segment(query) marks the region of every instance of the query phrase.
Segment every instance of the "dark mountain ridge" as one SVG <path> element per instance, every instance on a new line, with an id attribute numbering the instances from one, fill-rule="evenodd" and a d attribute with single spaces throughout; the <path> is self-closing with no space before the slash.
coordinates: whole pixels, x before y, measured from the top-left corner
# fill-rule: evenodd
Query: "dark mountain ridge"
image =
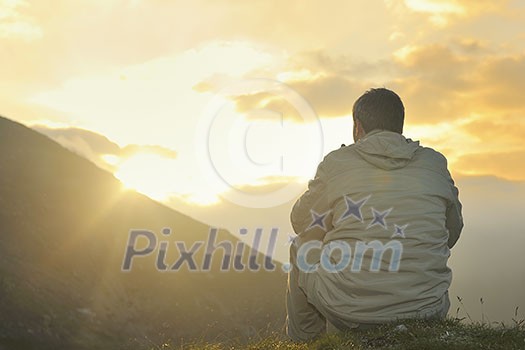
<path id="1" fill-rule="evenodd" d="M 225 339 L 233 337 L 247 338 L 261 329 L 277 330 L 284 323 L 284 298 L 285 276 L 278 265 L 275 271 L 220 271 L 224 251 L 218 248 L 209 272 L 191 272 L 186 262 L 179 271 L 159 272 L 156 268 L 160 249 L 158 243 L 152 255 L 135 259 L 131 272 L 122 272 L 121 268 L 131 229 L 151 230 L 157 242 L 165 241 L 169 244 L 164 261 L 170 266 L 181 257 L 173 241 L 184 242 L 188 250 L 196 242 L 208 240 L 210 227 L 135 192 L 123 190 L 121 183 L 111 175 L 85 159 L 67 150 L 47 137 L 11 120 L 0 117 L 0 347 L 26 349 L 106 349 L 131 348 L 149 339 L 178 341 L 182 339 Z M 239 240 L 226 231 L 219 231 L 216 242 L 229 241 L 235 248 Z M 194 255 L 195 261 L 203 262 L 204 254 L 202 248 Z M 241 260 L 248 264 L 250 249 L 245 247 Z M 266 257 L 259 254 L 253 257 L 263 266 Z M 163 228 L 170 228 L 172 233 L 168 236 L 162 234 Z M 145 249 L 147 241 L 142 238 L 140 249 Z"/>

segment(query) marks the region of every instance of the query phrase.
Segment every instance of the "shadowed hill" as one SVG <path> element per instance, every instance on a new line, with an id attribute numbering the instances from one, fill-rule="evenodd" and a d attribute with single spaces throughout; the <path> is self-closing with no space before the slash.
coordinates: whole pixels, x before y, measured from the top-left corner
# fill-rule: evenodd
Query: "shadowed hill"
<path id="1" fill-rule="evenodd" d="M 219 271 L 225 252 L 218 248 L 210 272 L 190 272 L 186 262 L 178 272 L 160 272 L 155 268 L 159 249 L 149 256 L 135 259 L 131 272 L 122 272 L 121 268 L 130 230 L 141 229 L 153 232 L 157 241 L 169 242 L 166 256 L 159 260 L 171 267 L 181 256 L 174 241 L 183 241 L 189 251 L 195 242 L 208 240 L 209 227 L 137 193 L 123 190 L 119 181 L 90 162 L 65 149 L 50 139 L 22 125 L 0 117 L 0 347 L 51 349 L 86 349 L 129 348 L 130 344 L 147 343 L 147 339 L 219 339 L 231 336 L 248 337 L 261 329 L 276 330 L 284 321 L 284 299 L 285 277 L 279 265 L 274 272 L 251 272 Z M 227 239 L 235 248 L 238 240 L 225 231 L 220 231 L 216 243 Z M 194 255 L 199 267 L 204 259 L 203 247 Z M 245 247 L 241 261 L 246 265 L 249 260 L 250 249 Z M 254 256 L 259 264 L 264 264 L 265 258 L 260 254 Z M 144 249 L 148 242 L 143 236 L 138 248 Z M 168 236 L 160 234 L 166 226 L 173 232 Z"/>

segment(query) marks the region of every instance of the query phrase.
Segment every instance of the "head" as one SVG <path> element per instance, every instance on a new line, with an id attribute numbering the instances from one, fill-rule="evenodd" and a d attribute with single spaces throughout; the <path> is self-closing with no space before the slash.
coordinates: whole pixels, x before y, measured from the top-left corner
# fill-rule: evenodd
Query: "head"
<path id="1" fill-rule="evenodd" d="M 385 88 L 375 88 L 369 90 L 355 101 L 353 108 L 354 130 L 353 129 L 354 142 L 358 140 L 373 130 L 378 129 L 391 131 L 402 134 L 404 122 L 404 106 L 399 96 L 392 91 Z"/>

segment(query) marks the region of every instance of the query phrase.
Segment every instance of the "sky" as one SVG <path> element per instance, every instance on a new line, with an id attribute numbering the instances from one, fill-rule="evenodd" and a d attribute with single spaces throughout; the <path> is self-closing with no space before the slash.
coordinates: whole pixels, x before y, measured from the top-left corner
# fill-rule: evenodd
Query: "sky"
<path id="1" fill-rule="evenodd" d="M 352 144 L 352 103 L 370 87 L 386 87 L 398 92 L 406 107 L 405 135 L 445 154 L 451 171 L 460 186 L 460 199 L 474 204 L 464 213 L 473 225 L 466 225 L 465 252 L 473 256 L 467 245 L 477 231 L 487 232 L 493 222 L 509 222 L 508 246 L 525 243 L 518 217 L 505 208 L 525 209 L 525 97 L 525 0 L 375 0 L 243 1 L 231 0 L 203 1 L 134 0 L 50 1 L 0 0 L 0 114 L 38 130 L 111 172 L 126 185 L 208 224 L 225 227 L 235 234 L 241 228 L 281 228 L 279 258 L 286 260 L 286 243 L 291 231 L 288 219 L 292 202 L 301 194 L 323 156 L 342 144 Z M 523 268 L 510 264 L 509 273 L 525 276 Z M 480 202 L 496 208 L 488 215 L 478 215 L 484 208 Z M 525 277 L 519 277 L 517 290 L 524 291 Z M 495 196 L 505 205 L 494 204 Z"/>

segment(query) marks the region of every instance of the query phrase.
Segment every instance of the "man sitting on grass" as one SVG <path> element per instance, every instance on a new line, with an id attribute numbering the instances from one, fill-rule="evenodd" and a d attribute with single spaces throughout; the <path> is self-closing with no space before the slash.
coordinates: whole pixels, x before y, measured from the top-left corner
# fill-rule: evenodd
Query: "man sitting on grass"
<path id="1" fill-rule="evenodd" d="M 287 333 L 294 341 L 308 340 L 326 331 L 327 320 L 340 330 L 366 327 L 405 319 L 426 318 L 445 318 L 450 306 L 448 291 L 452 276 L 447 261 L 463 227 L 462 208 L 454 182 L 447 168 L 447 161 L 443 155 L 403 136 L 404 106 L 398 95 L 387 89 L 380 88 L 369 90 L 355 102 L 353 109 L 354 128 L 353 135 L 355 143 L 332 152 L 319 164 L 315 178 L 309 182 L 308 189 L 295 204 L 291 213 L 291 221 L 297 236 L 291 245 L 290 256 L 291 267 L 287 292 Z"/>

